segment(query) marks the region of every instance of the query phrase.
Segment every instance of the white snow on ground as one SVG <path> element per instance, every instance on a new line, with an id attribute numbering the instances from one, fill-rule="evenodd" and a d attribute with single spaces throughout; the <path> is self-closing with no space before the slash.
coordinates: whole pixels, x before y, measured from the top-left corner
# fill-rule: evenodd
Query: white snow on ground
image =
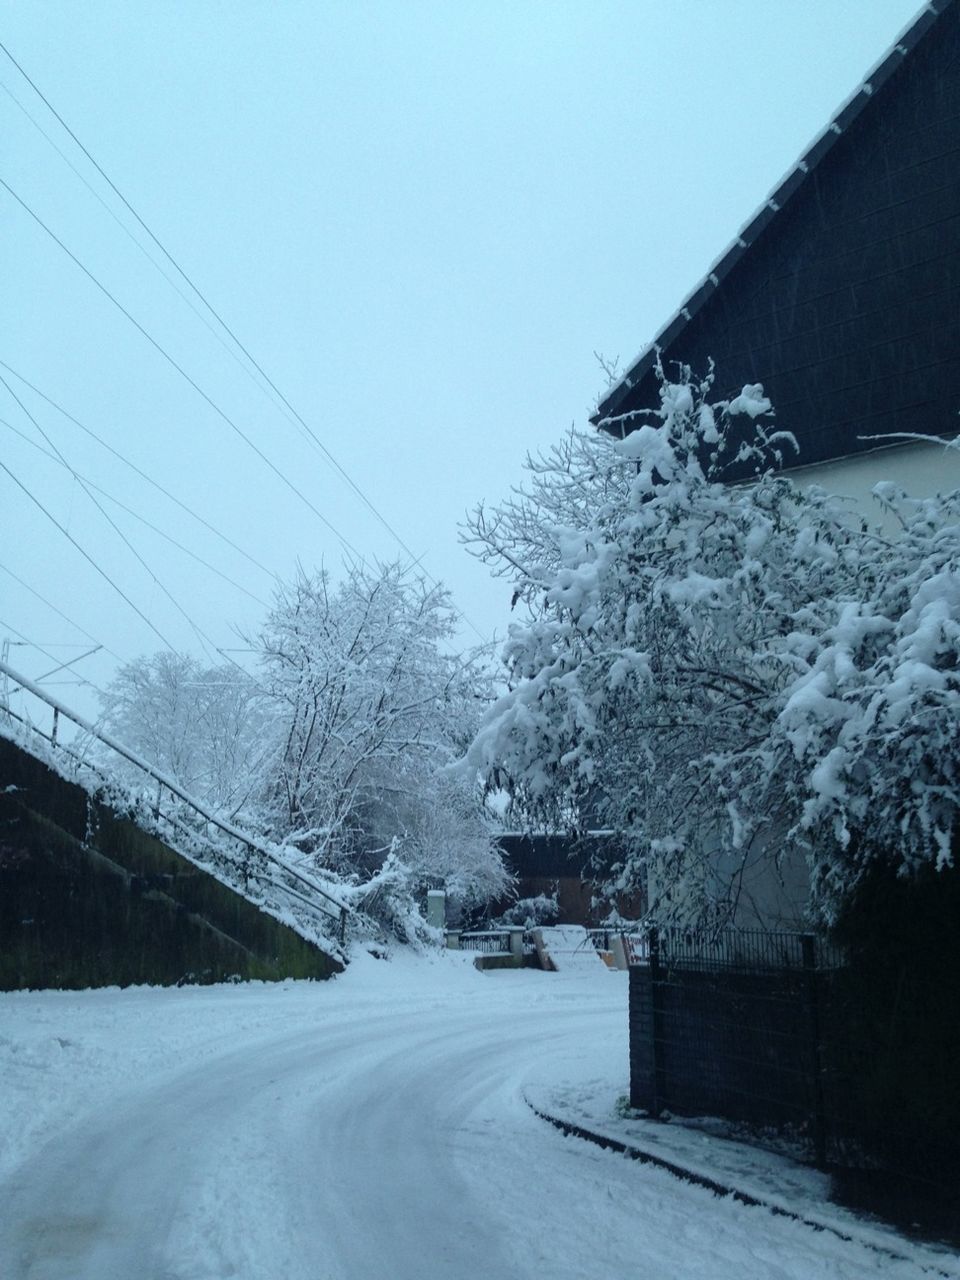
<path id="1" fill-rule="evenodd" d="M 626 975 L 605 968 L 478 973 L 467 956 L 444 953 L 419 958 L 400 952 L 387 962 L 362 955 L 333 982 L 0 995 L 0 1275 L 6 1280 L 365 1280 L 582 1279 L 599 1276 L 726 1280 L 960 1276 L 957 1259 L 887 1235 L 899 1258 L 867 1247 L 873 1228 L 845 1218 L 853 1241 L 738 1203 L 554 1130 L 535 1116 L 527 1101 L 619 1134 L 616 1104 L 627 1088 Z M 791 1199 L 802 1213 L 817 1207 L 818 1178 L 770 1158 L 741 1155 L 738 1176 L 755 1178 L 757 1190 Z M 680 1133 L 719 1180 L 716 1139 Z"/>
<path id="2" fill-rule="evenodd" d="M 543 927 L 540 931 L 545 949 L 558 970 L 566 973 L 572 970 L 585 970 L 592 973 L 604 964 L 599 953 L 588 937 L 586 930 L 581 926 L 565 925 Z"/>

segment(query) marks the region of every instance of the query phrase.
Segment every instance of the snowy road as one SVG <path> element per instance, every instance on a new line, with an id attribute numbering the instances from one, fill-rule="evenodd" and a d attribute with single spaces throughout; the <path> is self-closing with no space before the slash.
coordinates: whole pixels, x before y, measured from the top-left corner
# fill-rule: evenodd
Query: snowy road
<path id="1" fill-rule="evenodd" d="M 551 1080 L 585 1083 L 596 1073 L 625 1072 L 626 984 L 620 974 L 480 974 L 453 963 L 363 961 L 334 983 L 196 990 L 59 993 L 0 997 L 0 1084 L 19 1111 L 4 1118 L 0 1276 L 36 1280 L 432 1280 L 621 1277 L 689 1278 L 918 1276 L 923 1269 L 712 1194 L 555 1132 L 534 1116 L 524 1100 L 525 1086 Z"/>

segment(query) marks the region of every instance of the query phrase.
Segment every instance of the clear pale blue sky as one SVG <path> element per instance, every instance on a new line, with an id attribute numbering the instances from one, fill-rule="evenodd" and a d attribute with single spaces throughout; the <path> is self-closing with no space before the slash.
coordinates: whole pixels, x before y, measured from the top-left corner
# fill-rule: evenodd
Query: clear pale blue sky
<path id="1" fill-rule="evenodd" d="M 0 5 L 0 38 L 389 524 L 483 634 L 506 629 L 510 593 L 458 547 L 457 522 L 480 500 L 495 501 L 520 479 L 522 458 L 586 419 L 606 382 L 593 353 L 628 361 L 647 341 L 917 10 L 916 0 L 597 0 L 375 3 L 292 0 L 56 0 L 8 0 Z M 297 562 L 339 569 L 343 544 L 106 299 L 3 188 L 0 192 L 0 357 L 188 504 L 263 565 L 265 573 L 186 517 L 15 379 L 10 384 L 70 465 L 265 601 L 275 574 L 289 578 Z M 203 655 L 205 646 L 240 646 L 234 628 L 254 628 L 263 608 L 103 498 L 104 505 L 150 568 L 144 569 L 72 477 L 10 428 L 50 447 L 0 384 L 0 459 L 146 615 L 152 631 L 4 470 L 0 472 L 0 639 L 29 640 L 11 650 L 14 664 L 34 677 L 64 659 L 90 636 L 109 648 L 78 668 L 102 684 L 121 660 L 170 644 Z M 232 359 L 24 114 L 25 108 L 135 236 L 146 238 L 6 57 L 0 54 L 0 175 L 360 555 L 390 559 L 401 549 L 331 465 Z M 58 607 L 69 623 L 14 580 L 11 572 Z M 88 696 L 52 689 L 89 710 Z"/>

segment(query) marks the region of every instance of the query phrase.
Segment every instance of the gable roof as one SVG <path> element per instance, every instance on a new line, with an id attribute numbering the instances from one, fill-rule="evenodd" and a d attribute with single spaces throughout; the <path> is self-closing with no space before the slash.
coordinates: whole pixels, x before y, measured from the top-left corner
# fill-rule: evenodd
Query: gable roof
<path id="1" fill-rule="evenodd" d="M 691 363 L 698 374 L 716 357 L 719 394 L 736 393 L 745 382 L 762 381 L 778 410 L 778 425 L 795 433 L 801 441 L 800 465 L 877 447 L 857 436 L 897 431 L 949 432 L 960 404 L 960 0 L 931 0 L 872 70 L 619 381 L 602 396 L 591 422 L 618 435 L 630 430 L 629 416 L 657 406 L 656 362 Z M 896 396 L 876 385 L 874 402 L 857 406 L 850 392 L 905 361 L 915 370 Z M 940 352 L 928 374 L 945 382 L 940 396 L 929 397 L 920 389 L 924 342 Z M 829 363 L 853 362 L 845 373 Z M 884 393 L 891 407 L 888 415 L 881 410 Z M 865 348 L 886 353 L 865 358 Z"/>

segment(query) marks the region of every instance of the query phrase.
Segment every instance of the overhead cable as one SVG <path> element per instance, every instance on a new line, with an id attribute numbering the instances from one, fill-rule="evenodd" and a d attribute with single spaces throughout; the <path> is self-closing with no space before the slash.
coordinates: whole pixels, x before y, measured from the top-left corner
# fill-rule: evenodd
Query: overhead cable
<path id="1" fill-rule="evenodd" d="M 80 553 L 94 569 L 137 615 L 171 652 L 176 652 L 175 648 L 166 637 L 84 548 L 15 474 L 1 458 L 0 467 L 63 535 Z"/>
<path id="2" fill-rule="evenodd" d="M 0 185 L 47 235 L 170 365 L 261 460 L 313 513 L 343 546 L 360 560 L 361 554 L 349 541 L 238 425 L 207 393 L 163 346 L 159 343 L 115 296 L 84 264 L 11 186 L 0 176 Z"/>
<path id="3" fill-rule="evenodd" d="M 420 560 L 389 522 L 322 441 L 200 289 L 146 223 L 35 82 L 1 40 L 0 48 L 154 244 L 237 347 L 331 465 L 341 476 L 382 526 L 415 564 Z M 11 97 L 61 156 L 59 148 L 11 93 Z M 482 641 L 485 637 L 469 618 L 458 607 L 456 611 Z M 161 272 L 195 313 L 199 314 L 165 273 Z M 64 156 L 65 161 L 92 192 L 92 188 Z M 431 585 L 438 586 L 437 580 L 424 570 Z M 155 260 L 148 254 L 149 260 L 160 269 Z"/>
<path id="4" fill-rule="evenodd" d="M 141 478 L 249 562 L 273 580 L 274 573 L 207 520 L 134 463 L 94 431 L 79 420 L 10 365 L 0 358 L 0 366 L 90 437 Z"/>
<path id="5" fill-rule="evenodd" d="M 211 653 L 216 653 L 216 644 L 192 618 L 173 595 L 96 497 L 83 479 L 69 462 L 3 376 L 0 373 L 0 385 L 4 386 L 25 415 L 52 449 L 63 466 L 68 469 L 90 500 L 144 570 L 190 627 L 202 645 L 207 645 Z"/>
<path id="6" fill-rule="evenodd" d="M 78 624 L 39 592 L 0 561 L 0 569 L 7 574 L 24 589 L 34 596 L 87 639 L 93 643 L 98 645 L 118 662 L 122 663 L 125 661 L 119 655 Z M 60 647 L 52 643 L 49 647 Z"/>
<path id="7" fill-rule="evenodd" d="M 102 650 L 102 645 L 97 645 L 75 657 L 59 663 L 49 671 L 41 675 L 34 678 L 35 683 L 39 684 L 53 675 L 68 669 L 78 662 Z"/>
<path id="8" fill-rule="evenodd" d="M 412 560 L 416 558 L 408 546 L 287 399 L 219 313 L 142 218 L 45 95 L 5 45 L 0 41 L 0 47 L 19 72 L 140 226 L 228 335 L 308 434 L 330 463 L 350 486 L 375 517 Z"/>
<path id="9" fill-rule="evenodd" d="M 0 80 L 0 87 L 80 181 L 137 249 L 162 276 L 234 362 L 265 395 L 266 390 L 211 321 L 196 305 L 190 297 L 177 283 L 173 277 L 149 251 L 95 188 L 6 84 Z"/>
<path id="10" fill-rule="evenodd" d="M 1 619 L 0 620 L 0 629 L 19 637 L 22 642 L 30 648 L 35 649 L 44 656 L 56 664 L 57 658 L 47 648 L 29 639 L 22 631 Z M 105 691 L 92 680 L 75 673 L 77 677 L 77 682 L 89 687 L 102 696 L 106 697 Z M 91 656 L 87 654 L 80 656 Z"/>
<path id="11" fill-rule="evenodd" d="M 269 608 L 268 603 L 203 558 L 90 479 L 77 472 L 59 453 L 46 451 L 40 444 L 18 428 L 1 417 L 0 423 L 44 456 L 67 470 L 84 485 L 95 491 L 183 553 L 264 608 Z"/>

